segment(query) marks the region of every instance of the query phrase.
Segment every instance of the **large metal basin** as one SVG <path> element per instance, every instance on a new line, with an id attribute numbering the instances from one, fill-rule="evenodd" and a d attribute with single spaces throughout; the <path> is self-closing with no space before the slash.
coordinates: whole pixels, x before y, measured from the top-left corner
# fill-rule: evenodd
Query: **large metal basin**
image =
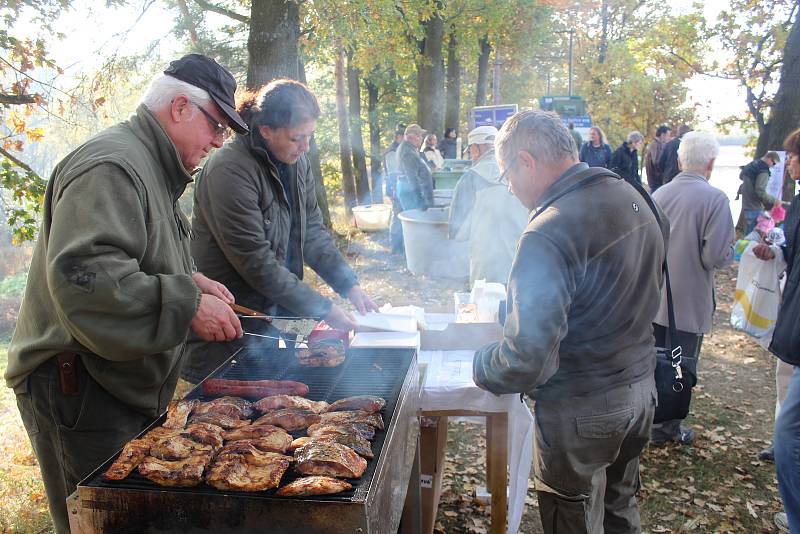
<path id="1" fill-rule="evenodd" d="M 425 211 L 418 209 L 403 211 L 398 216 L 402 224 L 407 267 L 413 274 L 424 274 L 429 276 L 462 279 L 469 279 L 469 266 L 468 243 L 450 240 L 447 235 L 448 229 L 448 208 L 431 208 Z"/>

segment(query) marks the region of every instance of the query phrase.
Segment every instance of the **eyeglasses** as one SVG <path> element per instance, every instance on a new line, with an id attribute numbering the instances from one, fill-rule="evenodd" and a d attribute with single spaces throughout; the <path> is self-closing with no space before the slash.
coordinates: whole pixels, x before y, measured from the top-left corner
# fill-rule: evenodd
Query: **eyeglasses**
<path id="1" fill-rule="evenodd" d="M 504 185 L 508 185 L 508 174 L 512 167 L 516 164 L 517 156 L 514 156 L 510 161 L 503 172 L 502 172 L 498 178 L 498 182 Z"/>
<path id="2" fill-rule="evenodd" d="M 192 102 L 204 115 L 209 122 L 216 136 L 223 135 L 227 129 L 227 127 L 221 123 L 212 115 L 208 111 L 198 104 L 194 102 Z"/>

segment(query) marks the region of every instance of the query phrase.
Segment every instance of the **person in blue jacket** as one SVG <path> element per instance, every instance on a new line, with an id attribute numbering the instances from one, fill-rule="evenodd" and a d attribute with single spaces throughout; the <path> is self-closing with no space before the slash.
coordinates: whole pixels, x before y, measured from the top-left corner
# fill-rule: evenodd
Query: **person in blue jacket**
<path id="1" fill-rule="evenodd" d="M 612 156 L 612 149 L 605 141 L 605 136 L 603 130 L 594 125 L 590 130 L 590 139 L 580 147 L 579 160 L 586 163 L 591 167 L 602 167 L 609 168 Z"/>

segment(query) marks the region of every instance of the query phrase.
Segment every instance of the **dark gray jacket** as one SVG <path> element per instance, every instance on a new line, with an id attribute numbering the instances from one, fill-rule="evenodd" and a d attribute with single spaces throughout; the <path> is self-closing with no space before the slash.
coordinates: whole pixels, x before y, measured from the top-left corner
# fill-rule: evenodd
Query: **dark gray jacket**
<path id="1" fill-rule="evenodd" d="M 213 154 L 197 178 L 193 218 L 194 238 L 191 249 L 198 269 L 211 278 L 225 284 L 234 295 L 237 303 L 262 311 L 273 312 L 276 304 L 296 314 L 324 317 L 331 309 L 331 302 L 302 281 L 302 269 L 298 276 L 286 267 L 291 225 L 290 201 L 299 226 L 300 262 L 312 267 L 339 295 L 345 295 L 357 282 L 356 276 L 336 247 L 323 223 L 315 195 L 314 178 L 305 156 L 289 167 L 296 192 L 293 196 L 287 195 L 279 179 L 275 165 L 271 162 L 258 129 L 253 129 L 248 137 L 239 135 Z"/>
<path id="2" fill-rule="evenodd" d="M 431 170 L 419 151 L 410 143 L 404 140 L 399 146 L 397 150 L 397 154 L 400 167 L 402 173 L 401 180 L 405 180 L 409 185 L 419 196 L 423 204 L 429 207 L 433 206 L 433 186 Z"/>
<path id="3" fill-rule="evenodd" d="M 797 264 L 800 259 L 800 247 L 798 247 L 798 233 L 800 229 L 800 195 L 796 195 L 793 199 L 788 209 L 784 227 L 786 241 L 782 248 L 784 258 L 787 264 L 786 273 L 786 282 L 776 323 L 769 350 L 785 362 L 795 366 L 800 365 L 800 269 Z"/>
<path id="4" fill-rule="evenodd" d="M 652 376 L 655 368 L 655 353 L 652 322 L 659 305 L 667 228 L 660 229 L 653 214 L 637 191 L 623 180 L 610 176 L 599 178 L 560 198 L 534 218 L 541 209 L 536 209 L 520 240 L 509 279 L 507 310 L 503 341 L 488 346 L 475 353 L 474 378 L 477 384 L 495 393 L 527 393 L 535 399 L 551 399 L 599 393 Z M 589 172 L 585 163 L 574 166 L 555 182 L 543 196 L 540 206 L 569 188 Z"/>

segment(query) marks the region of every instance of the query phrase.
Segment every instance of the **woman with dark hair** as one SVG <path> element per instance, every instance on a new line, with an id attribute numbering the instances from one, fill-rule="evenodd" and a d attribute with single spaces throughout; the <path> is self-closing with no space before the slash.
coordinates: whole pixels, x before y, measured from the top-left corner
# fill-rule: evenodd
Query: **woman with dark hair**
<path id="1" fill-rule="evenodd" d="M 304 264 L 314 270 L 340 295 L 349 299 L 360 313 L 377 309 L 358 284 L 356 276 L 341 255 L 323 224 L 315 193 L 315 182 L 306 154 L 320 114 L 320 108 L 314 95 L 304 84 L 288 79 L 277 79 L 245 97 L 238 105 L 238 111 L 250 128 L 250 135 L 236 135 L 210 157 L 197 178 L 194 201 L 192 255 L 199 270 L 227 285 L 238 304 L 275 315 L 306 316 L 323 318 L 334 327 L 350 330 L 356 325 L 354 316 L 303 282 Z M 231 353 L 229 345 L 210 358 L 208 351 L 194 351 L 184 374 L 189 378 L 201 378 L 221 363 L 219 359 Z M 245 330 L 274 335 L 274 331 L 263 321 L 250 320 Z"/>
<path id="2" fill-rule="evenodd" d="M 605 141 L 605 135 L 601 128 L 594 126 L 590 128 L 589 142 L 588 140 L 580 147 L 579 154 L 580 161 L 586 163 L 591 167 L 601 167 L 610 168 L 612 153 L 612 149 Z"/>
<path id="3" fill-rule="evenodd" d="M 798 241 L 800 225 L 800 194 L 792 199 L 784 224 L 785 244 L 781 247 L 771 247 L 765 244 L 755 245 L 753 253 L 762 260 L 772 260 L 778 252 L 782 254 L 786 264 L 786 282 L 769 350 L 783 362 L 794 367 L 784 399 L 778 397 L 780 407 L 777 416 L 773 441 L 775 462 L 779 488 L 786 513 L 776 515 L 776 524 L 785 527 L 787 522 L 790 532 L 800 532 L 800 458 L 800 291 L 800 268 L 794 265 L 800 261 L 800 245 Z M 800 128 L 789 135 L 784 142 L 786 153 L 786 171 L 794 181 L 800 180 Z"/>
<path id="4" fill-rule="evenodd" d="M 445 129 L 444 136 L 439 143 L 438 148 L 444 159 L 458 159 L 457 150 L 457 133 L 455 128 L 450 127 Z"/>

